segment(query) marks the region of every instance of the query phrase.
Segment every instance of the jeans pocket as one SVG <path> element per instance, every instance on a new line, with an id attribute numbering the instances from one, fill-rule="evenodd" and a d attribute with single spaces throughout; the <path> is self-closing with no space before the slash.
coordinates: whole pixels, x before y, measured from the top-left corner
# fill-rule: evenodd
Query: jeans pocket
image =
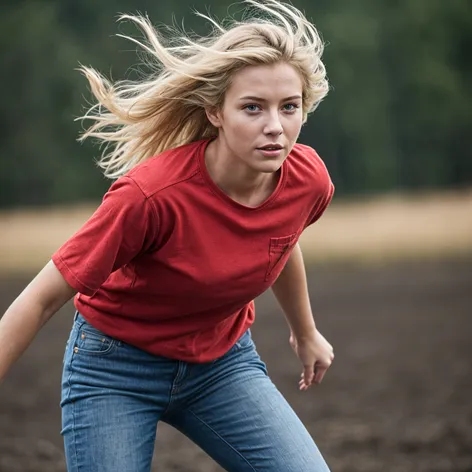
<path id="1" fill-rule="evenodd" d="M 112 353 L 117 345 L 117 341 L 94 327 L 83 318 L 81 318 L 81 322 L 77 325 L 78 334 L 76 338 L 74 349 L 74 354 L 98 355 L 103 356 Z"/>

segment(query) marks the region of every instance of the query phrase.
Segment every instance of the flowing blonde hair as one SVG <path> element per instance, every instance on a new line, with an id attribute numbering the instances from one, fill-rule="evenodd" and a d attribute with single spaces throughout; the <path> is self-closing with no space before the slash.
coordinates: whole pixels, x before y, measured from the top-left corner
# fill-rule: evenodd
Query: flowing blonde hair
<path id="1" fill-rule="evenodd" d="M 287 62 L 300 73 L 303 83 L 303 121 L 313 111 L 328 92 L 328 83 L 325 68 L 321 60 L 323 44 L 315 28 L 297 8 L 274 0 L 243 0 L 248 6 L 241 21 L 230 19 L 229 27 L 225 28 L 208 15 L 195 13 L 213 25 L 212 36 L 194 39 L 186 35 L 166 41 L 146 17 L 123 15 L 119 20 L 130 20 L 138 25 L 144 33 L 147 41 L 141 42 L 131 37 L 119 35 L 135 43 L 151 56 L 149 64 L 156 72 L 144 81 L 122 81 L 112 84 L 92 68 L 82 66 L 80 70 L 86 76 L 97 102 L 79 119 L 94 121 L 79 139 L 96 138 L 106 144 L 98 164 L 108 178 L 117 178 L 147 158 L 177 146 L 217 135 L 217 131 L 207 119 L 205 109 L 221 107 L 233 74 L 245 66 L 271 64 L 281 61 Z"/>

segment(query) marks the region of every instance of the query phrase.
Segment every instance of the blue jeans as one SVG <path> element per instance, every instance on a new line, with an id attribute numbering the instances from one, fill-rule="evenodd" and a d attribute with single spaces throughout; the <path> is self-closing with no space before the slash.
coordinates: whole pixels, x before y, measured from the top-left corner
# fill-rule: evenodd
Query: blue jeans
<path id="1" fill-rule="evenodd" d="M 223 357 L 212 362 L 201 364 L 194 364 L 152 355 L 103 334 L 88 323 L 80 314 L 76 314 L 64 358 L 61 401 L 66 459 L 69 472 L 150 472 L 158 421 L 163 421 L 175 427 L 203 449 L 226 470 L 232 472 L 325 472 L 329 470 L 318 449 L 304 426 L 268 377 L 266 367 L 257 353 L 248 330 Z"/>

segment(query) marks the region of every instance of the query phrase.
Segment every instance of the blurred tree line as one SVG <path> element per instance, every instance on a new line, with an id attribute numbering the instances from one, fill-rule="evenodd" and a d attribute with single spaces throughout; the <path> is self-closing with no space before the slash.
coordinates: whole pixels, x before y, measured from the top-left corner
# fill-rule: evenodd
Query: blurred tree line
<path id="1" fill-rule="evenodd" d="M 304 127 L 300 141 L 315 147 L 327 163 L 337 188 L 337 195 L 345 195 L 471 185 L 472 181 L 472 149 L 469 134 L 472 123 L 472 16 L 469 2 L 462 0 L 365 0 L 359 3 L 348 0 L 292 0 L 317 26 L 327 44 L 324 57 L 332 89 L 326 99 Z M 226 16 L 231 2 L 224 0 L 175 0 L 171 2 L 116 0 L 18 0 L 3 6 L 0 18 L 2 103 L 0 117 L 0 154 L 2 162 L 0 178 L 0 207 L 43 204 L 98 199 L 109 185 L 93 161 L 101 153 L 97 145 L 76 143 L 82 125 L 73 119 L 82 114 L 91 96 L 85 79 L 75 70 L 79 64 L 90 65 L 113 79 L 134 78 L 139 61 L 134 44 L 114 36 L 118 32 L 134 35 L 140 34 L 132 25 L 114 23 L 119 13 L 147 13 L 155 25 L 184 22 L 186 30 L 206 34 L 210 27 L 192 14 L 192 9 L 210 13 L 220 19 Z M 230 13 L 242 9 L 237 5 L 230 8 Z"/>

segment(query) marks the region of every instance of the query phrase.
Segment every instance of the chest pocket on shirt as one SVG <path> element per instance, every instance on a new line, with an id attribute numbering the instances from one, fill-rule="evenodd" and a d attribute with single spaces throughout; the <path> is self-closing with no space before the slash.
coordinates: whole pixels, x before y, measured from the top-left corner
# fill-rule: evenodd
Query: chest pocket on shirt
<path id="1" fill-rule="evenodd" d="M 278 276 L 286 262 L 292 249 L 298 240 L 297 233 L 294 233 L 290 235 L 282 237 L 270 238 L 269 255 L 269 261 L 266 273 L 265 280 L 267 281 L 275 274 Z"/>

